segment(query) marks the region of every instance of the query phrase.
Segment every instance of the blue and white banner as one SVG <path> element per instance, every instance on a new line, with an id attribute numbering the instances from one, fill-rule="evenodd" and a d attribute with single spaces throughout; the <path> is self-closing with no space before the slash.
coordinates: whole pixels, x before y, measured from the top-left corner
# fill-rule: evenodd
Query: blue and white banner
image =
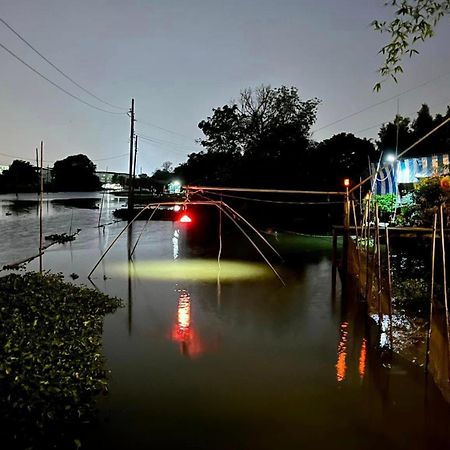
<path id="1" fill-rule="evenodd" d="M 418 158 L 412 158 L 399 160 L 397 172 L 397 183 L 416 183 L 422 178 L 430 177 L 434 175 L 439 175 L 445 167 L 449 165 L 449 154 L 440 154 Z"/>
<path id="2" fill-rule="evenodd" d="M 396 175 L 398 163 L 393 163 L 380 169 L 376 175 L 375 180 L 373 192 L 378 195 L 393 194 L 397 194 L 397 182 Z"/>

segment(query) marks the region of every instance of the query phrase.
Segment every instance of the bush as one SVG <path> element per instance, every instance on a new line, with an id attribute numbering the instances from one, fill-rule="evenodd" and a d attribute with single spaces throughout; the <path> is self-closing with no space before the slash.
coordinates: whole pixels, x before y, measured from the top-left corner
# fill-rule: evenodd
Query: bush
<path id="1" fill-rule="evenodd" d="M 104 315 L 112 312 L 120 305 L 120 301 L 88 288 L 80 287 L 64 282 L 62 275 L 29 273 L 22 275 L 11 274 L 0 279 L 0 320 L 2 324 L 0 336 L 0 412 L 9 427 L 2 441 L 34 448 L 49 448 L 55 440 L 68 440 L 67 430 L 83 422 L 88 422 L 93 416 L 96 395 L 107 390 L 107 372 L 104 367 L 104 359 L 101 353 L 101 337 Z M 71 438 L 72 446 L 79 447 L 79 442 Z"/>

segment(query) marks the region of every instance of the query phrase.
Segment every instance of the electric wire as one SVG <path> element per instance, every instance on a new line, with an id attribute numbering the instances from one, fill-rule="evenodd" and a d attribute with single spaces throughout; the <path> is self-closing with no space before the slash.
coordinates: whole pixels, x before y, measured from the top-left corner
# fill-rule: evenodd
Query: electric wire
<path id="1" fill-rule="evenodd" d="M 330 127 L 336 124 L 360 114 L 375 107 L 391 101 L 400 97 L 412 91 L 420 88 L 426 85 L 446 77 L 450 75 L 450 71 L 440 75 L 439 76 L 421 83 L 420 84 L 407 89 L 398 94 L 397 94 L 386 99 L 367 106 L 357 111 L 342 117 L 338 119 L 311 131 L 311 135 L 312 134 Z"/>
<path id="2" fill-rule="evenodd" d="M 166 140 L 161 138 L 150 136 L 143 134 L 139 134 L 139 136 L 146 140 L 160 144 L 169 145 L 180 148 L 184 148 L 188 149 L 189 147 L 182 143 L 178 143 Z M 195 143 L 195 141 L 191 141 L 191 144 Z M 200 150 L 199 149 L 195 149 L 196 151 Z M 194 149 L 193 147 L 192 150 L 195 150 Z"/>
<path id="3" fill-rule="evenodd" d="M 400 153 L 397 157 L 399 159 L 412 149 L 431 135 L 443 126 L 450 122 L 450 117 L 446 119 L 430 131 L 416 141 L 407 148 Z M 368 181 L 372 179 L 373 177 L 377 176 L 380 171 L 385 168 L 389 167 L 390 164 L 386 164 L 381 167 L 373 174 L 370 175 L 350 189 L 349 194 L 353 192 Z"/>
<path id="4" fill-rule="evenodd" d="M 140 123 L 157 129 L 176 135 L 186 138 L 192 141 L 193 140 L 192 138 L 188 136 L 170 129 L 165 128 L 157 125 L 150 122 L 145 121 L 138 119 L 140 120 L 136 120 L 137 123 Z"/>
<path id="5" fill-rule="evenodd" d="M 10 25 L 6 21 L 0 17 L 0 22 L 2 23 L 23 42 L 51 66 L 62 75 L 76 86 L 88 94 L 102 103 L 114 108 L 122 110 L 126 110 L 127 108 L 115 105 L 109 102 L 104 100 L 85 88 L 81 85 L 59 68 L 40 52 L 28 41 L 22 36 Z"/>
<path id="6" fill-rule="evenodd" d="M 4 156 L 12 158 L 15 160 L 28 161 L 35 162 L 35 159 L 31 158 L 28 158 L 20 156 L 13 155 L 2 153 L 0 153 L 1 156 Z M 128 156 L 128 152 L 123 154 L 109 157 L 96 159 L 91 159 L 92 162 L 102 161 L 115 159 L 122 158 L 126 156 Z M 44 160 L 45 163 L 54 163 L 58 160 Z"/>
<path id="7" fill-rule="evenodd" d="M 145 137 L 139 134 L 139 137 L 148 144 L 158 145 L 163 146 L 171 146 L 173 147 L 169 150 L 175 153 L 181 154 L 185 156 L 189 153 L 194 153 L 199 151 L 199 149 L 185 147 L 184 146 L 185 150 L 182 150 L 183 146 L 165 141 L 159 141 L 153 138 Z"/>
<path id="8" fill-rule="evenodd" d="M 12 51 L 2 44 L 0 42 L 0 47 L 24 65 L 30 70 L 67 95 L 93 109 L 110 114 L 115 115 L 122 115 L 127 114 L 124 112 L 116 112 L 110 111 L 94 105 L 84 100 L 68 91 L 41 73 L 36 69 L 30 65 Z"/>

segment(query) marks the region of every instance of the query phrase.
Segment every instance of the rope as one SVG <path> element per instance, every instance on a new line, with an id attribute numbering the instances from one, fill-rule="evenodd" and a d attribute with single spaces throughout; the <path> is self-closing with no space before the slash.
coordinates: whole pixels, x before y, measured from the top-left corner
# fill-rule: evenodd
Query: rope
<path id="1" fill-rule="evenodd" d="M 248 197 L 242 196 L 238 196 L 226 194 L 220 194 L 212 192 L 205 190 L 205 192 L 210 195 L 219 195 L 225 197 L 238 199 L 259 202 L 292 205 L 323 205 L 340 204 L 344 203 L 340 201 L 328 202 L 304 202 L 284 201 L 280 201 L 264 199 L 259 199 Z M 191 195 L 194 195 L 199 192 L 197 191 Z"/>

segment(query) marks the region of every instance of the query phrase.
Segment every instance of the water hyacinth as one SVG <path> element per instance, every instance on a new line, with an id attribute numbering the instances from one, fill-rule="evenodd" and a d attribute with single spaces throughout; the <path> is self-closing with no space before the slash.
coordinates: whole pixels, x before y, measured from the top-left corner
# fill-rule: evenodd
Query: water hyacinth
<path id="1" fill-rule="evenodd" d="M 107 373 L 101 351 L 101 337 L 104 315 L 112 312 L 122 304 L 119 299 L 109 297 L 97 291 L 64 282 L 62 275 L 50 274 L 28 273 L 21 275 L 13 274 L 0 278 L 0 321 L 2 325 L 0 333 L 0 409 L 5 427 L 0 433 L 0 437 L 12 447 L 45 448 L 70 439 L 71 447 L 78 447 L 79 441 L 72 433 L 80 423 L 88 422 L 92 419 L 97 395 L 107 391 Z"/>

